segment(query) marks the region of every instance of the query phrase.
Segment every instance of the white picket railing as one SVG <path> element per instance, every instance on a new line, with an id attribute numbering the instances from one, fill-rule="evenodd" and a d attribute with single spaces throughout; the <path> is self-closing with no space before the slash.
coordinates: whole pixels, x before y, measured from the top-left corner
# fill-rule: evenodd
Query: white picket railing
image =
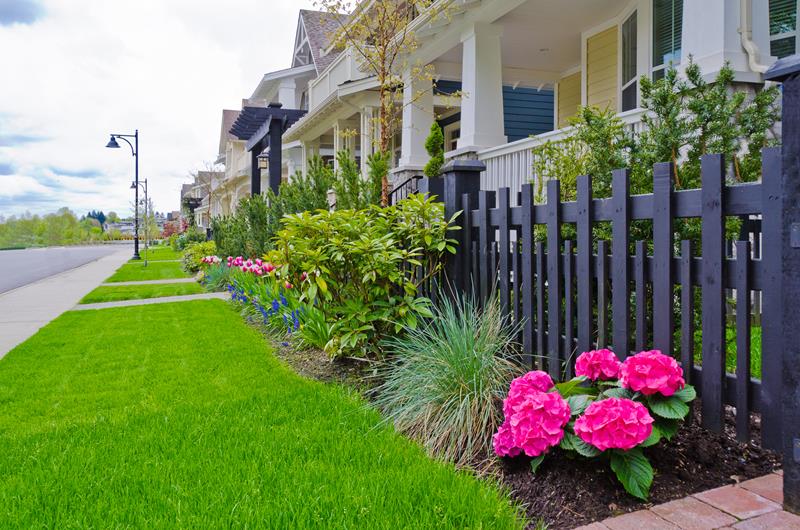
<path id="1" fill-rule="evenodd" d="M 522 184 L 534 181 L 533 167 L 533 149 L 548 142 L 555 142 L 570 136 L 575 128 L 567 127 L 557 130 L 486 149 L 478 152 L 478 159 L 484 162 L 486 169 L 481 175 L 481 190 L 496 190 L 502 187 L 508 187 L 512 190 L 511 197 L 511 204 L 516 206 L 517 196 L 516 191 L 520 191 Z M 642 119 L 645 112 L 641 109 L 620 114 L 620 119 L 635 132 L 640 132 L 643 126 Z"/>

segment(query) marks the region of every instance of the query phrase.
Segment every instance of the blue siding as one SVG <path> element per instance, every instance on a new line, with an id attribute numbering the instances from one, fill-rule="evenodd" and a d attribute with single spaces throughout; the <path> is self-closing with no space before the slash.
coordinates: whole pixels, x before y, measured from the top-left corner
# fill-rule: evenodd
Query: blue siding
<path id="1" fill-rule="evenodd" d="M 553 130 L 554 114 L 554 96 L 553 91 L 527 88 L 514 88 L 510 86 L 503 86 L 505 134 L 510 142 Z M 461 89 L 461 83 L 454 81 L 439 81 L 436 85 L 436 91 L 446 95 Z"/>

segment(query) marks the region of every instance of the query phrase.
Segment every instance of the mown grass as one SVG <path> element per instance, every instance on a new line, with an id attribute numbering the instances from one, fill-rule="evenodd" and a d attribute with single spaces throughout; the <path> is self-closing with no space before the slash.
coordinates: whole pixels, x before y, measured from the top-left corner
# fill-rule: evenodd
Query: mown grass
<path id="1" fill-rule="evenodd" d="M 182 269 L 181 263 L 177 262 L 149 262 L 146 267 L 143 261 L 139 262 L 127 263 L 123 265 L 110 277 L 105 281 L 110 282 L 153 280 L 183 278 L 190 276 Z"/>
<path id="2" fill-rule="evenodd" d="M 762 335 L 760 326 L 751 326 L 750 349 L 750 355 L 751 377 L 761 378 L 762 352 Z M 726 372 L 736 374 L 737 354 L 737 347 L 736 338 L 737 334 L 735 326 L 727 326 L 726 331 Z M 695 361 L 696 365 L 702 365 L 702 330 L 696 330 L 694 335 Z M 679 338 L 676 344 L 680 345 Z"/>
<path id="3" fill-rule="evenodd" d="M 126 300 L 132 300 L 203 293 L 207 291 L 200 284 L 192 282 L 192 283 L 159 284 L 145 285 L 100 286 L 85 296 L 78 304 L 84 304 Z"/>
<path id="4" fill-rule="evenodd" d="M 66 313 L 0 360 L 0 519 L 4 528 L 434 528 L 521 528 L 522 524 L 506 496 L 490 484 L 426 457 L 421 448 L 381 424 L 377 413 L 347 389 L 303 379 L 274 358 L 258 332 L 247 327 L 222 301 L 211 300 Z"/>
<path id="5" fill-rule="evenodd" d="M 152 247 L 147 250 L 147 255 L 148 261 L 169 260 L 177 260 L 182 258 L 182 252 L 174 251 L 170 246 L 158 246 L 156 247 Z M 145 256 L 145 251 L 143 247 L 140 247 L 140 256 L 143 260 Z M 136 263 L 139 261 L 130 260 L 129 263 Z"/>

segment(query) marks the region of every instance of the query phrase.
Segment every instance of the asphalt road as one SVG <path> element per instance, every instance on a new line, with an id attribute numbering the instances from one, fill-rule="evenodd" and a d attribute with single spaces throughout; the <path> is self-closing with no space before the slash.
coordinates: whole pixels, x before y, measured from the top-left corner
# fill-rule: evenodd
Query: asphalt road
<path id="1" fill-rule="evenodd" d="M 0 293 L 14 289 L 80 266 L 116 252 L 122 247 L 116 244 L 106 245 L 67 247 L 56 247 L 0 251 Z"/>

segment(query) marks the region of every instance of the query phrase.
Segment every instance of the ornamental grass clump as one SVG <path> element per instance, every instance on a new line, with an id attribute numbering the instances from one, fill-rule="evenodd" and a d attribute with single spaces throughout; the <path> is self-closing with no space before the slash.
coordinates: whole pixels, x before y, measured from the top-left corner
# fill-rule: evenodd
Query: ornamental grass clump
<path id="1" fill-rule="evenodd" d="M 520 372 L 513 360 L 513 340 L 518 330 L 502 316 L 497 300 L 492 300 L 482 311 L 471 298 L 452 300 L 443 294 L 433 317 L 416 329 L 408 329 L 405 335 L 385 341 L 385 350 L 390 357 L 378 374 L 383 382 L 374 390 L 375 402 L 397 430 L 419 441 L 431 455 L 462 465 L 479 463 L 485 460 L 492 447 L 492 435 L 502 421 L 499 405 L 504 395 L 507 382 Z"/>
<path id="2" fill-rule="evenodd" d="M 689 403 L 697 396 L 693 388 L 685 383 L 682 370 L 674 359 L 656 350 L 641 352 L 621 362 L 611 350 L 604 349 L 584 352 L 577 358 L 575 366 L 576 378 L 556 385 L 545 372 L 533 371 L 512 381 L 503 409 L 505 420 L 493 438 L 495 454 L 502 457 L 513 457 L 523 454 L 533 458 L 531 466 L 534 473 L 550 450 L 557 448 L 581 457 L 607 460 L 628 493 L 643 500 L 647 499 L 654 472 L 642 448 L 654 446 L 664 439 L 668 440 L 678 431 L 680 421 L 689 413 Z"/>

